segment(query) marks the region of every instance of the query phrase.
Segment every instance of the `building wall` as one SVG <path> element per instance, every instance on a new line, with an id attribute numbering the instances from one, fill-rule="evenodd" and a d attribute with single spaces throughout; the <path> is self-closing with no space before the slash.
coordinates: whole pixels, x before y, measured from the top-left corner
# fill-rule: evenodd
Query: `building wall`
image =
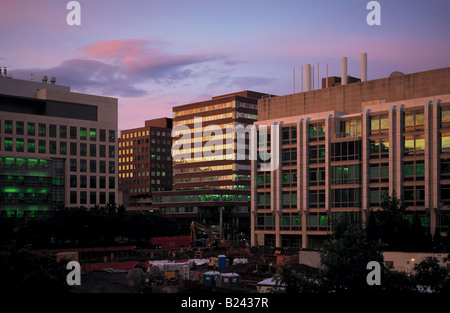
<path id="1" fill-rule="evenodd" d="M 320 108 L 328 108 L 328 102 L 317 101 L 315 110 L 303 115 L 289 115 L 257 121 L 258 125 L 280 125 L 279 146 L 280 166 L 273 171 L 262 172 L 259 162 L 252 162 L 252 244 L 314 248 L 319 248 L 326 235 L 330 233 L 332 223 L 340 217 L 364 221 L 370 209 L 379 209 L 383 194 L 390 195 L 394 192 L 405 200 L 411 213 L 418 211 L 423 224 L 433 234 L 437 231 L 446 232 L 449 220 L 449 183 L 450 135 L 449 130 L 450 94 L 446 92 L 448 84 L 448 71 L 432 71 L 425 76 L 437 82 L 439 89 L 428 81 L 422 82 L 438 93 L 432 96 L 388 102 L 373 100 L 360 103 L 358 112 L 345 113 L 338 110 L 320 112 Z M 293 98 L 303 96 L 306 100 L 316 90 L 302 94 L 271 98 L 270 106 L 276 106 L 281 102 L 286 103 L 286 110 L 296 110 L 297 103 Z M 447 84 L 442 83 L 443 72 L 447 77 Z M 411 89 L 410 94 L 422 94 Z M 258 102 L 263 104 L 268 99 L 263 99 Z M 406 82 L 413 78 L 403 77 Z M 427 88 L 415 87 L 422 91 Z M 420 78 L 413 76 L 417 82 Z"/>
<path id="2" fill-rule="evenodd" d="M 4 93 L 1 98 L 0 106 L 4 107 L 9 111 L 1 111 L 0 120 L 0 157 L 14 159 L 14 164 L 8 168 L 4 167 L 1 174 L 14 177 L 9 183 L 17 187 L 10 200 L 5 199 L 4 189 L 2 194 L 3 209 L 7 207 L 11 214 L 19 207 L 26 208 L 26 201 L 21 201 L 18 207 L 18 198 L 27 198 L 31 194 L 30 190 L 18 184 L 17 177 L 12 169 L 19 170 L 20 164 L 30 165 L 34 164 L 34 160 L 42 160 L 52 162 L 52 160 L 62 160 L 64 167 L 63 185 L 64 189 L 64 200 L 61 205 L 69 207 L 102 205 L 118 202 L 117 171 L 117 99 L 69 92 L 69 87 L 60 87 L 56 85 L 16 80 L 9 78 L 0 78 L 0 88 Z M 42 110 L 33 114 L 21 112 L 21 107 L 26 106 L 31 110 L 33 105 L 41 106 Z M 68 118 L 72 112 L 59 112 L 57 106 L 74 109 L 72 115 L 81 118 Z M 6 104 L 10 101 L 16 105 L 13 109 Z M 92 113 L 78 114 L 84 109 Z M 51 194 L 56 186 L 50 189 Z M 65 117 L 57 116 L 62 113 Z M 49 89 L 35 89 L 40 87 Z"/>

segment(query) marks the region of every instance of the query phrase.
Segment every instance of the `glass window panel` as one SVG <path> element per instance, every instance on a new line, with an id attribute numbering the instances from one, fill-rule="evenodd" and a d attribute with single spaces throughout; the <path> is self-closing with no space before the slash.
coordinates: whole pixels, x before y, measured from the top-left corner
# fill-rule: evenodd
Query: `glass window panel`
<path id="1" fill-rule="evenodd" d="M 381 124 L 380 128 L 383 129 L 389 129 L 389 118 L 387 117 L 385 118 L 381 118 Z"/>

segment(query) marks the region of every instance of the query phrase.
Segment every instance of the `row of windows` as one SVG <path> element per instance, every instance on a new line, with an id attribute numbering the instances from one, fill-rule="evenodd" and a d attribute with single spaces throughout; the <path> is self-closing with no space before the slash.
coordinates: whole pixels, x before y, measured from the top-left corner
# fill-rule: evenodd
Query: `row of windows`
<path id="1" fill-rule="evenodd" d="M 89 165 L 89 172 L 92 173 L 97 173 L 97 160 L 93 160 L 79 159 L 81 160 L 74 159 L 70 159 L 69 165 L 70 171 L 71 172 L 88 172 L 88 163 Z M 101 160 L 99 161 L 98 162 L 98 172 L 101 173 L 106 173 L 107 169 L 109 174 L 115 174 L 116 164 L 115 166 L 115 161 L 108 161 L 108 163 L 106 163 L 106 161 Z M 108 169 L 105 168 L 108 166 Z"/>
<path id="2" fill-rule="evenodd" d="M 109 203 L 111 204 L 116 203 L 115 198 L 115 192 L 108 192 L 110 193 L 103 192 L 99 192 L 97 195 L 97 192 L 93 192 L 79 191 L 81 192 L 74 191 L 70 191 L 70 204 L 78 204 L 78 203 L 82 205 L 85 204 L 95 205 L 100 204 L 100 205 Z M 88 200 L 88 196 L 89 194 L 89 198 Z"/>
<path id="3" fill-rule="evenodd" d="M 144 141 L 144 139 L 140 139 L 131 141 L 124 141 L 120 140 L 119 143 L 119 147 L 128 147 L 137 145 L 148 144 L 151 142 L 153 144 L 171 145 L 173 140 L 159 139 L 152 138 L 150 141 L 147 137 Z"/>
<path id="4" fill-rule="evenodd" d="M 155 135 L 159 137 L 160 136 L 166 137 L 167 136 L 171 136 L 171 131 L 156 131 L 152 130 L 150 133 L 149 129 L 144 131 L 124 132 L 121 133 L 121 138 L 124 139 L 136 138 L 144 136 L 148 136 L 151 134 L 151 136 L 155 136 Z M 148 139 L 146 139 L 147 144 L 148 143 Z M 139 139 L 142 141 L 145 139 Z"/>
<path id="5" fill-rule="evenodd" d="M 70 142 L 60 141 L 59 144 L 57 141 L 53 141 L 30 139 L 6 137 L 4 139 L 4 151 L 16 152 L 20 152 L 50 154 L 70 155 L 75 156 L 85 156 L 89 155 L 91 157 L 106 157 L 107 149 L 106 145 L 89 144 L 89 154 L 88 152 L 88 144 L 84 143 Z M 111 145 L 108 148 L 108 157 L 113 158 L 115 157 L 115 146 Z M 15 143 L 15 149 L 13 148 Z"/>
<path id="6" fill-rule="evenodd" d="M 50 124 L 30 122 L 15 121 L 15 128 L 13 127 L 14 121 L 10 120 L 4 120 L 4 134 L 10 134 L 23 135 L 44 137 L 61 138 L 66 138 L 75 139 L 97 141 L 97 137 L 100 142 L 107 142 L 107 129 L 100 129 L 92 128 L 71 126 Z M 115 142 L 116 138 L 116 134 L 115 130 L 108 130 L 108 142 Z M 69 128 L 69 134 L 67 133 Z"/>
<path id="7" fill-rule="evenodd" d="M 81 176 L 74 175 L 70 175 L 70 179 L 69 186 L 72 188 L 98 188 L 96 187 L 103 189 L 107 188 L 114 189 L 116 185 L 116 180 L 114 176 L 108 176 L 110 177 L 102 176 L 98 176 L 98 180 L 97 181 L 97 176 L 93 176 L 79 175 Z"/>

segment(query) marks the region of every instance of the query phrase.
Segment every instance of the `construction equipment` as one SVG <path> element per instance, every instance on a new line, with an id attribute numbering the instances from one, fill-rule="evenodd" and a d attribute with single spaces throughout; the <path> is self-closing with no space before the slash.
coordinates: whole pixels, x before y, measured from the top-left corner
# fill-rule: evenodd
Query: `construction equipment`
<path id="1" fill-rule="evenodd" d="M 208 242 L 208 247 L 228 248 L 232 245 L 226 240 L 222 240 L 215 235 L 207 226 L 200 224 L 192 220 L 191 225 L 191 230 L 190 234 L 191 242 L 191 246 L 195 246 L 198 244 L 197 231 L 205 232 L 208 237 L 209 243 Z"/>

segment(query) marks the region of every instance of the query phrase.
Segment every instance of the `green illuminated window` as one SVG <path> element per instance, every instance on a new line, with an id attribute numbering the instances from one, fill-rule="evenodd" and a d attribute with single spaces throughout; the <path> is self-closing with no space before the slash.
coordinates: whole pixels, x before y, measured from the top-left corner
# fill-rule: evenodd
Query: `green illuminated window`
<path id="1" fill-rule="evenodd" d="M 38 152 L 41 153 L 46 153 L 46 141 L 44 140 L 39 140 Z"/>
<path id="2" fill-rule="evenodd" d="M 38 160 L 36 159 L 28 159 L 28 168 L 35 168 L 37 166 L 38 162 Z"/>
<path id="3" fill-rule="evenodd" d="M 24 133 L 24 122 L 20 121 L 16 121 L 16 134 L 19 135 L 23 135 Z"/>
<path id="4" fill-rule="evenodd" d="M 20 138 L 17 138 L 16 141 L 16 151 L 19 152 L 24 152 L 24 139 Z"/>
<path id="5" fill-rule="evenodd" d="M 12 138 L 8 137 L 6 137 L 4 141 L 4 145 L 5 151 L 12 151 L 13 143 L 13 142 Z"/>
<path id="6" fill-rule="evenodd" d="M 67 127 L 62 125 L 60 127 L 60 138 L 67 138 Z"/>
<path id="7" fill-rule="evenodd" d="M 60 154 L 65 155 L 67 154 L 67 146 L 66 142 L 60 142 Z"/>
<path id="8" fill-rule="evenodd" d="M 90 140 L 91 140 L 95 141 L 96 139 L 97 133 L 95 128 L 91 128 L 90 131 Z"/>
<path id="9" fill-rule="evenodd" d="M 85 140 L 87 137 L 87 129 L 83 127 L 80 127 L 80 139 Z"/>
<path id="10" fill-rule="evenodd" d="M 38 126 L 38 132 L 39 136 L 46 136 L 46 126 L 45 124 L 41 124 L 41 122 Z"/>
<path id="11" fill-rule="evenodd" d="M 11 134 L 13 133 L 12 129 L 13 131 L 13 121 L 9 120 L 5 120 L 5 126 L 4 124 L 5 129 L 4 129 L 6 134 Z"/>
<path id="12" fill-rule="evenodd" d="M 30 121 L 27 125 L 27 134 L 31 136 L 34 136 L 35 134 L 35 123 L 31 122 Z"/>

